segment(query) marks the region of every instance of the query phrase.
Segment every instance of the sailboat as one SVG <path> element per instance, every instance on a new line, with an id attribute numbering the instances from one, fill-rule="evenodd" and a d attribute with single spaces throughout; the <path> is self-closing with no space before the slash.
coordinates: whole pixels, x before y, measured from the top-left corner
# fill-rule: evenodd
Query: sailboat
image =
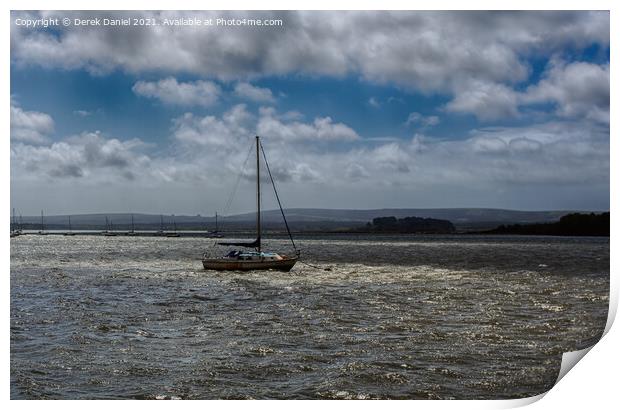
<path id="1" fill-rule="evenodd" d="M 128 237 L 129 236 L 133 236 L 137 235 L 135 231 L 134 220 L 134 216 L 132 213 L 131 218 L 131 230 L 127 232 Z"/>
<path id="2" fill-rule="evenodd" d="M 39 232 L 37 233 L 40 235 L 47 235 L 47 232 L 45 231 L 44 216 L 43 209 L 41 212 L 41 228 Z"/>
<path id="3" fill-rule="evenodd" d="M 177 232 L 176 221 L 174 215 L 172 215 L 173 221 L 173 225 L 174 229 L 173 232 L 170 232 L 166 233 L 166 237 L 178 237 L 181 235 Z"/>
<path id="4" fill-rule="evenodd" d="M 72 229 L 70 216 L 68 216 L 69 231 L 62 234 L 65 236 L 74 236 L 77 234 L 73 232 Z"/>
<path id="5" fill-rule="evenodd" d="M 105 219 L 106 223 L 106 229 L 100 233 L 104 236 L 117 236 L 117 235 L 113 230 L 111 219 L 110 221 L 106 215 Z"/>
<path id="6" fill-rule="evenodd" d="M 218 225 L 218 215 L 216 211 L 215 216 L 215 230 L 212 231 L 207 233 L 207 237 L 214 238 L 221 238 L 224 236 L 219 232 Z"/>
<path id="7" fill-rule="evenodd" d="M 163 215 L 160 215 L 160 230 L 155 234 L 159 236 L 163 236 L 165 235 L 163 219 Z"/>
<path id="8" fill-rule="evenodd" d="M 285 217 L 266 158 L 265 152 L 261 145 L 259 136 L 256 136 L 256 194 L 257 214 L 256 220 L 257 238 L 252 242 L 221 242 L 217 245 L 251 248 L 255 249 L 253 251 L 243 250 L 232 250 L 222 257 L 218 258 L 209 258 L 205 252 L 202 261 L 204 269 L 228 271 L 271 270 L 290 271 L 297 261 L 299 257 L 299 252 L 296 248 Z M 264 252 L 261 246 L 261 214 L 260 207 L 261 203 L 260 178 L 260 154 L 261 150 L 264 159 L 285 224 L 290 239 L 296 251 L 295 256 L 282 255 L 274 252 Z"/>
<path id="9" fill-rule="evenodd" d="M 13 208 L 12 213 L 12 221 L 11 226 L 10 237 L 13 237 L 21 235 L 21 230 L 19 226 L 16 222 L 15 212 L 15 208 Z"/>

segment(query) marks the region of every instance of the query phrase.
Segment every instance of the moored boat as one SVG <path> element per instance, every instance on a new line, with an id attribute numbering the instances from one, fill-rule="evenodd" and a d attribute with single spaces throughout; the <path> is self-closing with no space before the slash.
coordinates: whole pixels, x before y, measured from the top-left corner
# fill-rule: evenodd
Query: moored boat
<path id="1" fill-rule="evenodd" d="M 130 230 L 124 235 L 131 236 L 136 236 L 137 234 L 135 231 L 134 219 L 134 215 L 132 213 L 131 218 L 131 230 Z"/>
<path id="2" fill-rule="evenodd" d="M 19 225 L 17 225 L 15 215 L 15 208 L 13 208 L 12 215 L 12 220 L 10 230 L 10 238 L 18 236 L 22 234 L 21 229 Z"/>
<path id="3" fill-rule="evenodd" d="M 117 233 L 113 231 L 113 227 L 112 222 L 108 219 L 107 215 L 105 218 L 105 222 L 106 226 L 105 230 L 101 232 L 101 235 L 106 236 L 117 236 Z"/>
<path id="4" fill-rule="evenodd" d="M 171 232 L 167 232 L 165 236 L 168 237 L 180 237 L 180 235 L 177 231 L 176 221 L 174 215 L 172 216 L 173 220 L 173 231 Z"/>
<path id="5" fill-rule="evenodd" d="M 68 216 L 68 219 L 69 231 L 63 233 L 64 236 L 75 236 L 76 234 L 76 233 L 72 231 L 72 228 L 70 216 Z"/>
<path id="6" fill-rule="evenodd" d="M 266 270 L 271 270 L 290 271 L 298 260 L 297 256 L 291 257 L 271 252 L 243 251 L 233 251 L 221 258 L 203 259 L 203 265 L 205 269 L 233 271 Z"/>
<path id="7" fill-rule="evenodd" d="M 220 232 L 218 226 L 218 215 L 216 211 L 215 216 L 215 230 L 207 232 L 206 236 L 212 238 L 221 238 L 225 237 Z"/>
<path id="8" fill-rule="evenodd" d="M 256 222 L 257 238 L 252 242 L 219 242 L 218 245 L 248 248 L 254 248 L 254 251 L 242 250 L 231 250 L 225 256 L 217 258 L 211 258 L 205 253 L 202 260 L 204 269 L 223 271 L 277 270 L 282 271 L 290 271 L 298 260 L 299 256 L 299 252 L 296 247 L 286 220 L 264 151 L 260 142 L 259 136 L 256 136 L 256 206 L 257 204 Z M 261 249 L 261 218 L 260 163 L 260 153 L 262 152 L 265 163 L 287 231 L 295 252 L 295 256 L 290 256 L 273 252 L 266 252 Z"/>
<path id="9" fill-rule="evenodd" d="M 39 235 L 45 235 L 49 234 L 45 231 L 45 223 L 43 210 L 41 210 L 41 228 L 38 232 Z"/>

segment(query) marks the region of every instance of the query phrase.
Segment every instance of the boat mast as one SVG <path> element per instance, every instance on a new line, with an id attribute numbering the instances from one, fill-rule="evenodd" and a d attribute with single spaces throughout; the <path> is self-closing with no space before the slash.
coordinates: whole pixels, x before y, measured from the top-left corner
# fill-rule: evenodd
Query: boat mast
<path id="1" fill-rule="evenodd" d="M 69 228 L 69 232 L 72 232 L 72 229 L 70 216 L 68 216 Z"/>
<path id="2" fill-rule="evenodd" d="M 131 214 L 131 233 L 134 233 L 134 216 L 135 215 Z"/>
<path id="3" fill-rule="evenodd" d="M 216 233 L 219 232 L 218 229 L 218 216 L 216 211 L 215 214 L 215 231 Z"/>
<path id="4" fill-rule="evenodd" d="M 259 157 L 260 147 L 259 136 L 256 136 L 256 153 L 257 175 L 257 239 L 258 245 L 257 249 L 260 254 L 261 248 L 261 228 L 260 205 L 260 162 Z"/>

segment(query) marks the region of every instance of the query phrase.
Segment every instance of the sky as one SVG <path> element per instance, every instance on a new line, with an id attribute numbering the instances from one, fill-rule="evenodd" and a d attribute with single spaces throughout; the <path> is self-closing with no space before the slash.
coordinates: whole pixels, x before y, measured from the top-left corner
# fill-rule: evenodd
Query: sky
<path id="1" fill-rule="evenodd" d="M 188 12 L 11 12 L 11 205 L 24 215 L 111 212 L 205 215 L 238 213 L 254 210 L 254 163 L 247 159 L 256 135 L 260 135 L 284 207 L 373 209 L 377 208 L 441 208 L 474 207 L 532 210 L 609 210 L 610 117 L 609 12 L 515 12 Z M 217 19 L 245 19 L 268 21 L 276 25 L 217 25 Z M 103 19 L 117 20 L 125 18 L 151 25 L 105 26 Z M 265 193 L 263 207 L 276 208 L 274 197 Z M 75 24 L 99 17 L 99 25 Z"/>

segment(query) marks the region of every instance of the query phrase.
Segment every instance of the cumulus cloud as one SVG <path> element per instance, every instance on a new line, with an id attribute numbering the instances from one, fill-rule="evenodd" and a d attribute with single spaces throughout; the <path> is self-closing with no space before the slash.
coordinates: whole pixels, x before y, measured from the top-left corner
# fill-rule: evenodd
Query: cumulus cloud
<path id="1" fill-rule="evenodd" d="M 238 104 L 219 116 L 211 115 L 199 116 L 191 113 L 187 113 L 174 119 L 172 132 L 175 140 L 187 149 L 188 155 L 192 156 L 203 150 L 211 152 L 217 151 L 220 156 L 237 156 L 245 153 L 245 147 L 250 139 L 255 135 L 259 135 L 269 141 L 285 144 L 344 141 L 348 142 L 359 140 L 360 136 L 351 128 L 344 124 L 335 122 L 329 117 L 318 117 L 310 122 L 301 122 L 299 113 L 293 112 L 278 113 L 274 108 L 260 107 L 257 113 L 249 112 L 245 104 Z M 300 164 L 288 163 L 287 167 L 292 174 L 303 175 L 309 178 L 313 173 L 303 170 L 303 160 Z M 233 162 L 226 162 L 225 168 L 231 166 Z"/>
<path id="2" fill-rule="evenodd" d="M 409 114 L 409 115 L 405 123 L 407 126 L 416 124 L 425 127 L 429 127 L 437 125 L 441 122 L 438 116 L 425 116 L 417 112 L 413 112 Z"/>
<path id="3" fill-rule="evenodd" d="M 210 106 L 216 103 L 221 93 L 221 89 L 218 85 L 211 81 L 179 82 L 173 77 L 169 77 L 156 82 L 140 81 L 135 83 L 132 89 L 136 94 L 145 97 L 158 99 L 166 104 L 186 106 Z"/>
<path id="4" fill-rule="evenodd" d="M 277 76 L 353 78 L 417 93 L 439 95 L 447 98 L 443 113 L 474 114 L 481 122 L 523 117 L 524 112 L 541 104 L 554 106 L 555 121 L 544 115 L 542 124 L 517 127 L 478 128 L 471 133 L 441 140 L 418 134 L 407 142 L 384 136 L 367 137 L 331 112 L 331 116 L 307 116 L 295 111 L 281 112 L 270 106 L 253 111 L 241 103 L 220 114 L 187 113 L 172 120 L 171 145 L 150 156 L 140 141 L 87 132 L 50 143 L 54 125 L 51 116 L 11 105 L 11 165 L 14 178 L 51 178 L 82 183 L 108 181 L 122 185 L 135 180 L 159 188 L 188 186 L 183 195 L 194 193 L 197 180 L 214 197 L 227 194 L 233 176 L 246 157 L 245 147 L 255 133 L 263 136 L 272 158 L 272 172 L 293 191 L 300 204 L 314 204 L 321 192 L 330 192 L 325 201 L 364 201 L 364 206 L 396 204 L 403 200 L 412 206 L 432 197 L 439 203 L 446 192 L 463 192 L 464 197 L 485 193 L 491 198 L 507 186 L 540 187 L 543 193 L 566 186 L 570 196 L 585 186 L 609 183 L 609 64 L 553 60 L 536 85 L 528 86 L 533 71 L 529 60 L 596 45 L 604 49 L 609 43 L 609 12 L 240 12 L 139 12 L 140 17 L 173 18 L 196 16 L 203 18 L 240 17 L 283 19 L 283 27 L 236 27 L 223 31 L 182 27 L 78 27 L 37 30 L 11 25 L 11 63 L 18 68 L 32 65 L 70 70 L 81 69 L 98 76 L 118 69 L 144 79 L 162 75 L 159 81 L 137 81 L 132 89 L 138 95 L 171 105 L 211 107 L 223 97 L 219 84 L 230 84 L 236 97 L 269 105 L 284 95 L 254 85 L 260 78 Z M 23 17 L 134 16 L 135 12 L 12 12 Z M 439 123 L 439 117 L 413 112 L 405 122 L 422 132 Z M 204 80 L 185 82 L 176 80 L 188 76 Z"/>
<path id="5" fill-rule="evenodd" d="M 244 104 L 240 104 L 233 107 L 225 113 L 221 118 L 211 115 L 207 115 L 203 117 L 188 113 L 173 120 L 173 135 L 177 140 L 186 144 L 199 146 L 224 148 L 225 147 L 234 147 L 241 139 L 246 138 L 252 134 L 250 126 L 254 116 L 248 112 Z"/>
<path id="6" fill-rule="evenodd" d="M 246 82 L 241 82 L 236 84 L 234 91 L 235 95 L 241 98 L 246 99 L 257 102 L 266 103 L 274 103 L 275 99 L 270 89 L 258 87 Z"/>
<path id="7" fill-rule="evenodd" d="M 33 64 L 71 69 L 82 68 L 98 73 L 119 68 L 134 73 L 150 72 L 189 73 L 225 80 L 231 80 L 301 72 L 313 75 L 341 76 L 354 73 L 369 81 L 396 84 L 428 92 L 453 90 L 472 80 L 511 84 L 526 79 L 530 69 L 524 57 L 541 52 L 553 53 L 567 46 L 584 47 L 597 43 L 605 45 L 609 43 L 609 12 L 375 12 L 355 11 L 347 12 L 261 11 L 211 12 L 162 11 L 158 12 L 140 12 L 140 17 L 151 17 L 159 20 L 186 17 L 213 18 L 253 18 L 282 19 L 284 26 L 237 27 L 222 34 L 221 30 L 168 27 L 74 27 L 47 32 L 28 29 L 11 24 L 11 59 L 18 64 Z M 71 16 L 128 17 L 136 13 L 100 12 L 19 12 L 33 16 Z"/>
<path id="8" fill-rule="evenodd" d="M 492 186 L 498 188 L 507 184 L 561 184 L 579 184 L 589 180 L 606 182 L 609 178 L 609 151 L 608 128 L 587 123 L 569 122 L 552 122 L 536 125 L 516 127 L 493 127 L 476 129 L 466 137 L 453 140 L 442 140 L 418 134 L 408 141 L 387 140 L 364 143 L 355 130 L 343 124 L 345 138 L 325 141 L 339 141 L 345 145 L 339 150 L 318 149 L 316 144 L 310 144 L 321 138 L 321 129 L 334 128 L 334 120 L 321 117 L 309 122 L 286 120 L 274 108 L 262 108 L 256 115 L 247 111 L 246 106 L 237 106 L 234 110 L 220 116 L 192 117 L 182 116 L 176 122 L 192 128 L 191 139 L 182 127 L 174 129 L 178 141 L 188 146 L 198 162 L 237 172 L 247 155 L 247 148 L 252 142 L 252 130 L 257 129 L 270 153 L 271 168 L 282 182 L 319 182 L 331 192 L 351 189 L 351 184 L 374 192 L 375 187 L 386 185 L 402 187 L 401 195 L 414 186 L 418 188 L 440 187 L 450 190 L 468 184 L 479 188 Z M 214 153 L 231 155 L 232 160 L 222 163 Z M 208 136 L 220 135 L 217 141 L 210 141 Z"/>
<path id="9" fill-rule="evenodd" d="M 509 149 L 514 152 L 521 153 L 533 153 L 541 151 L 543 146 L 541 142 L 528 138 L 524 137 L 517 137 L 510 140 L 508 144 Z"/>
<path id="10" fill-rule="evenodd" d="M 447 103 L 445 107 L 446 111 L 460 113 L 470 113 L 475 115 L 479 120 L 486 121 L 508 118 L 513 118 L 518 116 L 518 93 L 503 84 L 476 81 L 457 91 L 454 99 Z"/>
<path id="11" fill-rule="evenodd" d="M 11 100 L 10 113 L 10 132 L 11 140 L 25 142 L 33 144 L 42 144 L 48 142 L 48 135 L 54 131 L 54 122 L 51 116 L 45 113 L 24 110 Z"/>
<path id="12" fill-rule="evenodd" d="M 569 63 L 553 60 L 538 84 L 528 87 L 522 98 L 523 104 L 530 104 L 551 102 L 557 106 L 557 115 L 568 118 L 584 118 L 609 124 L 610 86 L 610 64 L 599 65 L 585 62 L 577 62 Z"/>
<path id="13" fill-rule="evenodd" d="M 258 134 L 287 141 L 298 141 L 302 140 L 317 141 L 353 141 L 361 138 L 352 128 L 342 123 L 334 123 L 331 117 L 316 117 L 312 123 L 305 123 L 294 120 L 292 121 L 286 121 L 274 114 L 274 110 L 261 110 L 261 114 L 256 127 Z"/>
<path id="14" fill-rule="evenodd" d="M 122 141 L 115 138 L 106 138 L 98 132 L 86 132 L 79 135 L 69 137 L 46 146 L 38 146 L 22 143 L 13 144 L 11 148 L 11 158 L 16 164 L 16 168 L 23 171 L 16 171 L 16 177 L 21 178 L 28 175 L 36 179 L 61 178 L 90 178 L 94 181 L 98 181 L 108 178 L 134 179 L 135 175 L 143 175 L 148 168 L 150 161 L 148 156 L 140 152 L 140 148 L 144 147 L 144 143 L 137 139 Z"/>
<path id="15" fill-rule="evenodd" d="M 362 164 L 354 163 L 349 163 L 345 169 L 345 177 L 349 180 L 353 182 L 357 182 L 357 181 L 366 179 L 370 177 L 370 175 Z"/>
<path id="16" fill-rule="evenodd" d="M 503 139 L 496 137 L 485 136 L 481 137 L 474 138 L 469 141 L 475 153 L 490 154 L 499 154 L 507 152 L 508 145 Z"/>
<path id="17" fill-rule="evenodd" d="M 189 17 L 212 18 L 250 18 L 282 19 L 284 26 L 238 27 L 222 36 L 220 30 L 180 27 L 74 27 L 52 31 L 33 30 L 11 24 L 11 59 L 14 64 L 89 70 L 95 75 L 119 69 L 136 74 L 158 72 L 174 75 L 187 73 L 224 81 L 238 80 L 235 92 L 239 97 L 264 103 L 273 103 L 275 99 L 271 90 L 251 85 L 248 81 L 260 77 L 293 74 L 341 77 L 352 74 L 365 81 L 382 84 L 393 84 L 408 90 L 449 95 L 453 98 L 444 108 L 449 112 L 475 115 L 481 121 L 492 121 L 519 116 L 519 106 L 538 101 L 550 101 L 558 104 L 558 114 L 567 118 L 582 115 L 597 121 L 605 121 L 608 111 L 598 102 L 593 109 L 586 108 L 592 99 L 605 98 L 598 92 L 587 92 L 588 85 L 608 73 L 608 66 L 569 65 L 550 71 L 545 81 L 524 96 L 515 89 L 528 80 L 532 71 L 529 60 L 532 56 L 560 54 L 568 47 L 580 50 L 595 43 L 605 48 L 609 43 L 609 13 L 580 11 L 490 12 L 367 12 L 241 11 L 221 12 L 154 11 L 140 13 L 140 17 L 162 20 Z M 210 106 L 218 100 L 220 91 L 216 84 L 208 81 L 179 84 L 171 77 L 156 83 L 139 81 L 134 87 L 136 93 L 172 104 Z M 137 15 L 133 12 L 107 12 L 69 12 L 70 16 L 126 17 Z M 13 12 L 25 17 L 56 17 L 68 13 L 47 12 Z M 377 99 L 369 99 L 368 104 L 376 107 Z"/>
<path id="18" fill-rule="evenodd" d="M 203 116 L 187 113 L 174 120 L 172 129 L 173 145 L 148 155 L 148 146 L 138 139 L 125 140 L 90 131 L 46 145 L 34 145 L 17 141 L 11 145 L 12 181 L 20 187 L 44 189 L 51 179 L 55 186 L 63 181 L 74 181 L 69 189 L 124 189 L 137 195 L 136 186 L 147 196 L 151 192 L 174 192 L 175 197 L 199 197 L 213 206 L 222 207 L 221 198 L 227 198 L 245 162 L 244 180 L 247 185 L 253 183 L 252 150 L 254 131 L 263 127 L 274 132 L 262 134 L 272 173 L 282 188 L 286 206 L 352 206 L 357 202 L 365 207 L 384 206 L 441 206 L 448 197 L 456 206 L 473 205 L 472 199 L 497 206 L 498 196 L 508 185 L 511 192 L 520 192 L 524 195 L 509 201 L 529 201 L 540 204 L 545 197 L 553 198 L 560 192 L 570 192 L 573 198 L 579 192 L 595 192 L 599 202 L 609 183 L 609 127 L 591 122 L 555 122 L 519 127 L 490 127 L 477 129 L 459 139 L 444 140 L 417 134 L 409 140 L 393 141 L 367 141 L 363 139 L 336 139 L 339 149 L 334 149 L 313 143 L 324 132 L 358 136 L 356 130 L 327 118 L 319 118 L 305 122 L 289 118 L 272 108 L 263 108 L 253 113 L 242 103 L 221 114 Z M 250 204 L 252 189 L 249 185 L 243 190 Z M 338 131 L 338 123 L 347 131 Z"/>
<path id="19" fill-rule="evenodd" d="M 434 183 L 444 183 L 453 185 L 457 180 L 478 187 L 482 185 L 502 187 L 524 184 L 542 185 L 553 184 L 579 184 L 587 180 L 597 183 L 606 184 L 609 179 L 609 143 L 606 127 L 586 126 L 579 123 L 560 123 L 552 122 L 533 126 L 480 129 L 471 133 L 470 137 L 462 140 L 444 141 L 429 139 L 418 139 L 408 146 L 402 147 L 408 154 L 412 163 L 416 164 L 415 171 Z"/>
<path id="20" fill-rule="evenodd" d="M 175 144 L 155 157 L 145 154 L 146 144 L 138 139 L 123 140 L 104 136 L 97 132 L 68 137 L 47 146 L 37 146 L 21 142 L 11 145 L 12 163 L 26 174 L 60 178 L 97 179 L 103 177 L 121 180 L 137 179 L 151 183 L 188 182 L 200 180 L 225 181 L 236 175 L 247 156 L 256 130 L 269 151 L 272 171 L 281 182 L 315 181 L 325 184 L 333 191 L 354 182 L 361 187 L 388 185 L 442 186 L 449 188 L 465 183 L 480 186 L 487 184 L 503 184 L 580 183 L 591 180 L 605 181 L 609 178 L 609 149 L 608 128 L 587 123 L 552 122 L 524 127 L 494 127 L 475 129 L 465 139 L 441 140 L 417 134 L 410 140 L 364 143 L 355 130 L 328 117 L 320 117 L 307 122 L 289 119 L 272 108 L 263 107 L 253 114 L 242 103 L 219 115 L 200 116 L 187 113 L 173 120 L 172 135 Z M 313 142 L 320 141 L 336 141 L 343 145 L 338 150 L 322 149 Z"/>
<path id="21" fill-rule="evenodd" d="M 278 181 L 284 183 L 293 181 L 297 182 L 318 181 L 327 176 L 304 158 L 290 154 L 300 150 L 299 144 L 306 144 L 306 148 L 314 142 L 351 141 L 360 137 L 347 125 L 333 122 L 330 117 L 319 117 L 310 122 L 301 122 L 301 115 L 296 112 L 279 113 L 274 108 L 260 107 L 256 113 L 249 111 L 246 105 L 238 104 L 219 116 L 213 115 L 200 116 L 191 113 L 187 113 L 173 120 L 172 134 L 177 147 L 175 157 L 164 159 L 158 162 L 162 177 L 167 181 L 192 181 L 208 179 L 210 183 L 218 185 L 243 171 L 241 175 L 247 180 L 254 181 L 255 169 L 247 164 L 254 137 L 257 133 L 271 150 L 270 157 L 271 172 Z"/>
<path id="22" fill-rule="evenodd" d="M 456 90 L 454 98 L 445 105 L 444 109 L 449 112 L 475 115 L 480 121 L 491 121 L 517 117 L 521 115 L 520 108 L 540 104 L 550 103 L 556 106 L 555 114 L 566 119 L 584 119 L 609 124 L 610 82 L 609 63 L 599 65 L 592 63 L 579 61 L 568 63 L 561 60 L 553 59 L 537 84 L 530 85 L 525 91 L 517 91 L 503 84 L 484 82 L 474 82 L 463 88 Z"/>

